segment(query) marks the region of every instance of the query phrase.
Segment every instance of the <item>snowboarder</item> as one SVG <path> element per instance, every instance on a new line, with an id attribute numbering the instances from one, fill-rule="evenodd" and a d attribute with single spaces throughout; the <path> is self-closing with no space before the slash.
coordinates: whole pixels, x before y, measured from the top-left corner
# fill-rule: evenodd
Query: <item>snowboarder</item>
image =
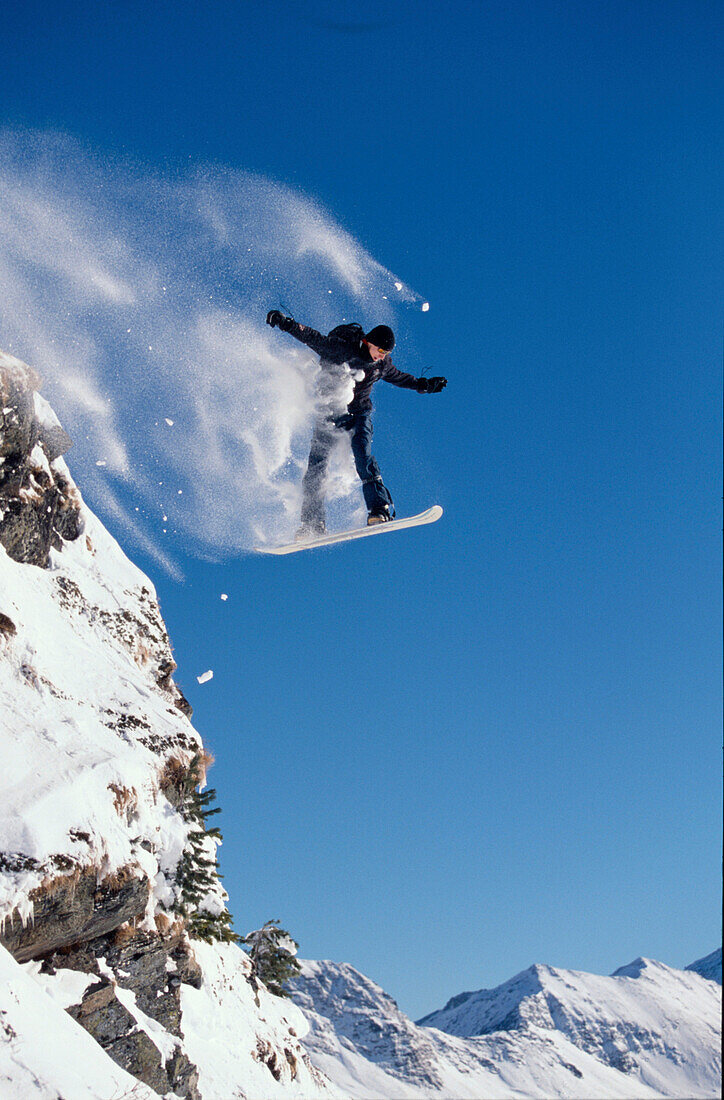
<path id="1" fill-rule="evenodd" d="M 368 512 L 367 524 L 371 526 L 389 521 L 395 516 L 392 498 L 383 482 L 378 464 L 371 451 L 373 429 L 371 419 L 371 387 L 380 379 L 420 393 L 439 393 L 448 383 L 445 377 L 418 378 L 397 369 L 388 358 L 395 344 L 394 334 L 387 325 L 377 325 L 367 333 L 357 324 L 340 325 L 325 336 L 276 310 L 271 310 L 266 317 L 267 324 L 291 335 L 319 355 L 322 368 L 319 387 L 320 405 L 313 432 L 307 469 L 303 479 L 303 496 L 299 539 L 325 534 L 326 528 L 324 494 L 324 484 L 330 452 L 341 432 L 349 432 L 352 451 Z M 354 390 L 349 400 L 351 383 Z"/>

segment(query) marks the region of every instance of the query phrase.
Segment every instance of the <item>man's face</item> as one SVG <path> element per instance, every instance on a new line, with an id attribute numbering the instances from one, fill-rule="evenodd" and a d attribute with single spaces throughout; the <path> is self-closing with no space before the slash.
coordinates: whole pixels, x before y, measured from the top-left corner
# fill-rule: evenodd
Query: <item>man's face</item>
<path id="1" fill-rule="evenodd" d="M 388 352 L 368 342 L 366 345 L 373 361 L 377 362 L 385 358 Z"/>

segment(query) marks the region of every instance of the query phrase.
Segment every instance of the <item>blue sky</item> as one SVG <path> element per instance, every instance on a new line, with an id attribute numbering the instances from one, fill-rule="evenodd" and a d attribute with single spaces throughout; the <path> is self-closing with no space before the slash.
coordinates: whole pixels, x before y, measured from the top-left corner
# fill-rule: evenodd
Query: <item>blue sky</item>
<path id="1" fill-rule="evenodd" d="M 681 966 L 714 949 L 720 936 L 721 177 L 721 10 L 715 3 L 371 3 L 199 4 L 54 5 L 27 0 L 2 14 L 3 126 L 22 147 L 31 132 L 68 134 L 101 166 L 124 156 L 158 178 L 176 182 L 205 165 L 254 173 L 301 192 L 422 297 L 394 306 L 398 367 L 449 377 L 444 394 L 426 397 L 377 386 L 374 450 L 402 515 L 440 502 L 446 516 L 435 526 L 278 561 L 226 550 L 206 561 L 180 532 L 165 544 L 185 577 L 176 579 L 126 539 L 99 497 L 89 499 L 156 583 L 197 727 L 218 758 L 212 777 L 223 809 L 223 870 L 239 932 L 278 916 L 308 957 L 347 960 L 379 982 L 415 1017 L 464 989 L 492 986 L 534 962 L 607 972 L 642 953 Z M 192 286 L 201 262 L 179 228 L 173 255 Z M 160 207 L 142 220 L 147 251 L 173 232 Z M 16 336 L 11 350 L 43 369 L 40 343 Z M 305 287 L 288 306 L 312 308 L 322 288 Z M 316 325 L 350 305 L 336 290 Z M 78 430 L 71 468 L 93 461 Z M 73 435 L 73 413 L 58 388 L 56 405 Z M 123 386 L 139 385 L 132 364 L 120 364 Z M 194 678 L 209 667 L 215 679 L 199 687 Z M 280 269 L 281 288 L 299 283 Z"/>

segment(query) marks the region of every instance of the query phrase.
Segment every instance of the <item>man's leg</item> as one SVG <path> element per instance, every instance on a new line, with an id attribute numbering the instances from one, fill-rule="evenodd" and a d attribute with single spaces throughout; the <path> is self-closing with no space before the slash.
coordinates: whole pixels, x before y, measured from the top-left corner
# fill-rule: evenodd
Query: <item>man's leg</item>
<path id="1" fill-rule="evenodd" d="M 351 445 L 357 471 L 362 483 L 363 494 L 369 514 L 373 516 L 385 516 L 391 519 L 394 515 L 393 499 L 383 482 L 378 464 L 371 452 L 373 429 L 370 415 L 363 413 L 354 415 L 354 423 L 351 430 Z"/>
<path id="2" fill-rule="evenodd" d="M 335 438 L 333 426 L 329 420 L 320 417 L 316 422 L 311 443 L 307 469 L 302 481 L 303 495 L 301 511 L 301 527 L 304 532 L 324 533 L 326 527 L 324 491 L 329 455 Z"/>

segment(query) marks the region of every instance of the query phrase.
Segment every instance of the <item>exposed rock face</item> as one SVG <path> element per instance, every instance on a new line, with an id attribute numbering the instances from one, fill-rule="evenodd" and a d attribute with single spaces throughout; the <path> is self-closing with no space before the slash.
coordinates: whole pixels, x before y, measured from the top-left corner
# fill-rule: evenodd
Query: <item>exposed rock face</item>
<path id="1" fill-rule="evenodd" d="M 170 1091 L 189 1100 L 199 1100 L 198 1071 L 184 1051 L 181 1024 L 180 986 L 184 983 L 199 988 L 202 981 L 201 972 L 182 933 L 164 936 L 122 929 L 114 935 L 103 936 L 44 957 L 42 971 L 52 975 L 60 970 L 74 970 L 99 976 L 86 990 L 80 1003 L 68 1007 L 69 1014 L 86 1029 L 117 1064 L 162 1095 Z M 139 1016 L 160 1024 L 162 1040 L 154 1042 L 147 1032 L 138 1026 Z"/>
<path id="2" fill-rule="evenodd" d="M 0 636 L 11 637 L 17 634 L 17 630 L 15 624 L 10 617 L 0 612 Z"/>
<path id="3" fill-rule="evenodd" d="M 51 548 L 60 549 L 63 540 L 74 540 L 82 533 L 79 495 L 55 461 L 72 445 L 70 440 L 47 405 L 37 392 L 39 378 L 30 368 L 9 356 L 0 353 L 0 517 L 0 542 L 14 561 L 47 567 Z"/>
<path id="4" fill-rule="evenodd" d="M 148 901 L 149 883 L 147 878 L 134 875 L 116 876 L 111 881 L 99 882 L 97 869 L 91 868 L 79 874 L 58 878 L 46 888 L 32 891 L 33 921 L 24 923 L 13 913 L 0 934 L 0 941 L 20 963 L 39 958 L 53 951 L 94 938 L 114 930 L 127 921 L 141 919 Z"/>

